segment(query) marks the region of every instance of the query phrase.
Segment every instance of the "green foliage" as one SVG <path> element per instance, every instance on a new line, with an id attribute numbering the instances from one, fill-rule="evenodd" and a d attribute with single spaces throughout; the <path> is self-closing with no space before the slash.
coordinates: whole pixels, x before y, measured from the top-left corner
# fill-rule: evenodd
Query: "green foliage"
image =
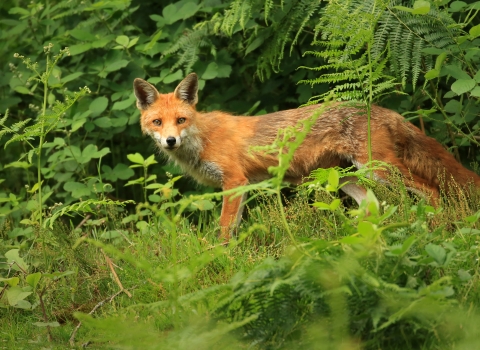
<path id="1" fill-rule="evenodd" d="M 312 17 L 317 14 L 320 7 L 320 1 L 301 0 L 297 1 L 290 0 L 274 1 L 252 0 L 246 1 L 234 0 L 225 12 L 213 18 L 208 25 L 213 26 L 213 32 L 225 34 L 231 36 L 239 30 L 243 30 L 247 39 L 244 44 L 245 56 L 257 49 L 261 50 L 257 64 L 257 73 L 261 79 L 269 78 L 273 72 L 279 73 L 280 64 L 283 59 L 287 44 L 290 42 L 290 55 L 296 44 L 305 37 L 303 32 L 313 23 Z"/>
<path id="2" fill-rule="evenodd" d="M 336 85 L 332 90 L 340 100 L 357 100 L 371 102 L 392 90 L 395 86 L 395 79 L 385 74 L 385 69 L 389 56 L 388 46 L 383 52 L 374 53 L 372 49 L 374 42 L 375 31 L 386 3 L 379 1 L 355 2 L 329 2 L 329 4 L 324 11 L 320 21 L 315 30 L 317 37 L 321 31 L 321 41 L 314 42 L 325 48 L 319 51 L 307 51 L 306 54 L 312 54 L 325 60 L 326 64 L 312 69 L 317 70 L 335 70 L 335 73 L 327 73 L 316 79 L 300 81 L 310 84 L 332 83 Z M 316 103 L 332 92 L 327 92 L 310 102 Z"/>
<path id="3" fill-rule="evenodd" d="M 389 188 L 368 178 L 371 168 L 389 166 L 373 162 L 366 169 L 319 169 L 299 191 L 286 196 L 282 180 L 295 151 L 319 115 L 280 132 L 275 144 L 262 150 L 279 155 L 279 164 L 271 169 L 274 179 L 222 193 L 194 185 L 173 166 L 154 156 L 140 130 L 131 84 L 134 78 L 145 78 L 162 92 L 171 92 L 187 72 L 194 71 L 200 76 L 200 110 L 226 110 L 239 114 L 260 114 L 294 107 L 335 92 L 337 98 L 361 100 L 353 103 L 365 109 L 374 101 L 410 116 L 430 134 L 452 147 L 464 162 L 478 161 L 479 33 L 478 2 L 444 1 L 257 1 L 187 0 L 173 1 L 62 1 L 32 2 L 15 0 L 0 2 L 0 114 L 2 156 L 0 162 L 0 325 L 4 346 L 11 348 L 63 348 L 93 342 L 97 348 L 347 348 L 415 348 L 478 347 L 478 244 L 480 199 L 474 191 L 460 199 L 444 198 L 443 208 L 432 208 L 408 192 L 400 181 L 392 180 Z M 239 196 L 249 192 L 248 214 L 236 239 L 226 246 L 217 241 L 218 201 L 223 194 Z M 375 191 L 359 209 L 338 197 L 343 177 L 354 177 Z"/>

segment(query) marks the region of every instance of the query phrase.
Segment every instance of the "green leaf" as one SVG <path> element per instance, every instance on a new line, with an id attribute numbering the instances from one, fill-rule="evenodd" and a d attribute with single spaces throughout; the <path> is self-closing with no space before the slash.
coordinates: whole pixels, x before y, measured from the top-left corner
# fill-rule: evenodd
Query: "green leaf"
<path id="1" fill-rule="evenodd" d="M 331 210 L 330 204 L 329 204 L 322 202 L 314 202 L 316 203 L 311 204 L 315 207 L 319 208 L 321 210 Z"/>
<path id="2" fill-rule="evenodd" d="M 459 269 L 457 273 L 459 278 L 462 282 L 466 282 L 470 280 L 472 277 L 468 271 L 461 269 Z"/>
<path id="3" fill-rule="evenodd" d="M 129 61 L 125 60 L 118 60 L 106 66 L 105 69 L 106 72 L 111 72 L 119 70 L 125 67 L 129 64 Z"/>
<path id="4" fill-rule="evenodd" d="M 155 155 L 153 154 L 147 158 L 144 162 L 144 165 L 147 166 L 147 167 L 151 165 L 159 163 L 155 160 Z"/>
<path id="5" fill-rule="evenodd" d="M 477 71 L 474 77 L 474 80 L 478 83 L 480 83 L 480 70 L 478 71 Z"/>
<path id="6" fill-rule="evenodd" d="M 1 278 L 0 276 L 0 282 L 6 282 L 9 286 L 13 287 L 17 286 L 20 281 L 21 280 L 17 277 L 5 278 Z"/>
<path id="7" fill-rule="evenodd" d="M 417 14 L 421 15 L 425 14 L 428 14 L 430 10 L 430 4 L 428 1 L 422 0 L 418 0 L 414 2 L 412 14 Z"/>
<path id="8" fill-rule="evenodd" d="M 462 105 L 458 100 L 452 99 L 446 103 L 444 107 L 445 111 L 449 113 L 455 114 L 460 112 L 462 109 Z"/>
<path id="9" fill-rule="evenodd" d="M 138 184 L 143 184 L 144 180 L 144 177 L 140 177 L 140 178 L 133 180 L 128 181 L 125 185 L 126 186 L 128 186 Z"/>
<path id="10" fill-rule="evenodd" d="M 435 70 L 439 72 L 437 73 L 440 73 L 441 68 L 447 56 L 447 52 L 443 52 L 437 57 L 435 65 Z"/>
<path id="11" fill-rule="evenodd" d="M 245 51 L 245 55 L 247 55 L 254 50 L 262 45 L 265 39 L 265 37 L 261 36 L 262 37 L 258 37 L 249 44 Z"/>
<path id="12" fill-rule="evenodd" d="M 328 176 L 328 184 L 331 186 L 332 190 L 330 191 L 337 191 L 339 184 L 339 172 L 335 169 L 330 169 Z"/>
<path id="13" fill-rule="evenodd" d="M 71 195 L 75 198 L 88 197 L 91 195 L 91 191 L 84 185 L 86 187 L 80 188 L 78 188 L 72 191 Z"/>
<path id="14" fill-rule="evenodd" d="M 402 247 L 400 253 L 403 254 L 407 252 L 416 240 L 417 239 L 416 236 L 413 235 L 411 236 L 403 242 Z"/>
<path id="15" fill-rule="evenodd" d="M 128 165 L 122 163 L 118 163 L 113 169 L 113 171 L 118 178 L 124 180 L 126 180 L 132 177 L 136 173 L 132 170 L 134 169 L 129 168 Z"/>
<path id="16" fill-rule="evenodd" d="M 367 204 L 368 202 L 367 208 L 372 215 L 374 215 L 378 214 L 378 212 L 380 205 L 375 195 L 371 189 L 367 189 L 367 200 L 366 198 Z"/>
<path id="17" fill-rule="evenodd" d="M 40 188 L 40 184 L 43 183 L 43 179 L 39 184 L 38 182 L 33 185 L 35 186 L 31 186 L 33 187 L 27 191 L 30 193 L 34 193 Z"/>
<path id="18" fill-rule="evenodd" d="M 175 81 L 180 80 L 183 78 L 183 74 L 181 70 L 180 69 L 175 72 L 166 76 L 163 80 L 163 81 L 165 84 L 169 84 Z"/>
<path id="19" fill-rule="evenodd" d="M 82 29 L 74 29 L 69 32 L 69 33 L 72 37 L 78 40 L 83 41 L 94 41 L 98 39 L 90 32 Z"/>
<path id="20" fill-rule="evenodd" d="M 136 154 L 128 154 L 127 157 L 130 161 L 137 164 L 141 164 L 143 167 L 144 160 L 143 156 L 139 153 L 134 153 Z"/>
<path id="21" fill-rule="evenodd" d="M 127 48 L 131 48 L 132 47 L 138 42 L 139 38 L 140 37 L 135 37 L 131 39 L 127 47 Z"/>
<path id="22" fill-rule="evenodd" d="M 201 5 L 198 5 L 194 2 L 187 2 L 177 11 L 176 16 L 177 16 L 184 20 L 196 14 L 197 12 L 201 7 Z"/>
<path id="23" fill-rule="evenodd" d="M 20 93 L 23 94 L 32 94 L 32 93 L 27 87 L 19 85 L 14 88 L 15 91 Z"/>
<path id="24" fill-rule="evenodd" d="M 30 16 L 30 12 L 24 8 L 22 7 L 13 7 L 8 10 L 9 15 L 10 14 L 19 14 L 23 16 Z"/>
<path id="25" fill-rule="evenodd" d="M 442 73 L 446 73 L 446 74 L 450 75 L 456 79 L 470 79 L 470 76 L 464 71 L 459 67 L 455 65 L 447 65 L 442 67 Z"/>
<path id="26" fill-rule="evenodd" d="M 101 114 L 107 108 L 108 104 L 108 98 L 104 97 L 105 96 L 102 96 L 98 97 L 90 103 L 89 108 L 89 109 L 92 113 L 93 116 L 97 116 Z"/>
<path id="27" fill-rule="evenodd" d="M 458 95 L 460 95 L 469 91 L 473 89 L 476 85 L 476 83 L 474 79 L 470 78 L 468 79 L 459 79 L 452 84 L 451 89 L 454 92 Z"/>
<path id="28" fill-rule="evenodd" d="M 100 127 L 101 128 L 110 128 L 112 125 L 111 121 L 109 117 L 101 117 L 94 120 L 94 124 Z"/>
<path id="29" fill-rule="evenodd" d="M 35 289 L 42 276 L 43 275 L 39 272 L 31 274 L 30 274 L 26 276 L 26 281 L 31 287 Z"/>
<path id="30" fill-rule="evenodd" d="M 463 1 L 453 1 L 450 5 L 450 11 L 453 12 L 458 12 L 463 11 L 461 10 L 467 6 L 467 5 L 468 4 Z"/>
<path id="31" fill-rule="evenodd" d="M 201 200 L 197 200 L 191 203 L 191 208 L 195 210 L 196 209 L 200 210 L 201 211 L 214 209 L 214 204 L 212 201 L 203 199 L 199 199 Z"/>
<path id="32" fill-rule="evenodd" d="M 168 24 L 172 24 L 181 19 L 182 19 L 182 16 L 179 15 L 176 7 L 175 4 L 170 4 L 163 9 L 162 13 L 163 17 L 166 21 Z"/>
<path id="33" fill-rule="evenodd" d="M 112 110 L 123 110 L 129 107 L 134 106 L 134 103 L 136 99 L 134 95 L 132 94 L 129 98 L 123 101 L 115 102 L 112 108 Z"/>
<path id="34" fill-rule="evenodd" d="M 120 127 L 124 126 L 128 123 L 129 117 L 127 116 L 121 116 L 123 117 L 111 118 L 110 120 L 112 124 L 113 127 Z"/>
<path id="35" fill-rule="evenodd" d="M 358 224 L 358 232 L 363 236 L 368 237 L 372 235 L 376 230 L 373 223 L 367 221 L 363 221 Z"/>
<path id="36" fill-rule="evenodd" d="M 106 46 L 112 39 L 111 37 L 106 37 L 108 38 L 105 38 L 92 42 L 92 48 L 102 48 Z"/>
<path id="37" fill-rule="evenodd" d="M 218 73 L 218 67 L 217 63 L 213 62 L 210 62 L 205 71 L 201 77 L 202 79 L 207 80 L 216 78 Z"/>
<path id="38" fill-rule="evenodd" d="M 30 168 L 33 165 L 27 162 L 19 161 L 15 161 L 5 165 L 4 168 L 8 168 L 10 167 L 26 169 Z"/>
<path id="39" fill-rule="evenodd" d="M 82 157 L 85 159 L 98 158 L 102 157 L 107 154 L 111 152 L 110 151 L 108 147 L 106 147 L 99 151 L 97 146 L 92 144 L 88 144 L 82 152 Z"/>
<path id="40" fill-rule="evenodd" d="M 233 68 L 229 65 L 225 64 L 219 64 L 217 70 L 217 78 L 227 78 L 230 76 L 232 69 Z"/>
<path id="41" fill-rule="evenodd" d="M 446 252 L 444 248 L 438 245 L 437 245 L 430 243 L 425 248 L 425 250 L 429 256 L 433 258 L 437 263 L 438 265 L 442 265 L 445 261 L 446 257 Z"/>
<path id="42" fill-rule="evenodd" d="M 61 78 L 60 82 L 63 84 L 67 83 L 68 82 L 72 81 L 78 78 L 83 75 L 83 72 L 77 72 L 70 74 L 62 78 Z"/>
<path id="43" fill-rule="evenodd" d="M 334 199 L 330 204 L 330 207 L 331 211 L 334 211 L 339 208 L 340 204 L 341 204 L 341 200 L 337 198 L 338 199 Z"/>
<path id="44" fill-rule="evenodd" d="M 23 291 L 23 289 L 17 286 L 13 287 L 11 287 L 7 290 L 6 295 L 7 293 L 7 298 L 9 305 L 14 306 L 15 306 L 21 301 L 28 297 L 28 296 L 32 294 L 32 292 L 27 292 Z"/>
<path id="45" fill-rule="evenodd" d="M 16 271 L 28 271 L 28 267 L 29 267 L 25 262 L 19 255 L 19 249 L 14 249 L 7 251 L 4 255 L 7 260 L 7 263 L 11 264 L 14 262 L 16 262 L 12 265 L 12 269 Z"/>
<path id="46" fill-rule="evenodd" d="M 69 47 L 70 55 L 73 56 L 83 53 L 91 49 L 92 45 L 91 43 L 85 43 L 81 44 L 73 45 Z"/>
<path id="47" fill-rule="evenodd" d="M 71 131 L 73 132 L 77 130 L 85 124 L 87 120 L 85 118 L 81 118 L 83 119 L 74 120 L 71 125 Z"/>
<path id="48" fill-rule="evenodd" d="M 473 27 L 469 30 L 469 34 L 473 37 L 471 38 L 475 38 L 479 36 L 480 36 L 480 24 L 477 25 Z"/>
<path id="49" fill-rule="evenodd" d="M 393 8 L 394 8 L 401 11 L 412 13 L 413 11 L 412 9 L 404 6 L 393 6 Z"/>
<path id="50" fill-rule="evenodd" d="M 475 88 L 470 91 L 470 94 L 475 97 L 480 97 L 480 86 L 476 86 Z"/>
<path id="51" fill-rule="evenodd" d="M 161 197 L 160 196 L 156 194 L 151 194 L 153 195 L 149 195 L 148 198 L 150 202 L 157 203 L 161 201 Z"/>
<path id="52" fill-rule="evenodd" d="M 117 43 L 125 47 L 127 47 L 129 43 L 129 39 L 128 37 L 124 35 L 119 35 L 121 36 L 117 36 L 117 38 L 115 40 Z"/>
<path id="53" fill-rule="evenodd" d="M 65 183 L 63 189 L 69 192 L 75 191 L 73 190 L 79 189 L 86 188 L 86 185 L 82 183 L 70 181 Z"/>

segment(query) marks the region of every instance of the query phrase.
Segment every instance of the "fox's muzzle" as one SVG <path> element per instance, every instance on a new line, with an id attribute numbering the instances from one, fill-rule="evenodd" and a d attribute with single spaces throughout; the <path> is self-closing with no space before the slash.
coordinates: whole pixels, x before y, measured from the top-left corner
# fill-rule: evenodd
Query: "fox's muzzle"
<path id="1" fill-rule="evenodd" d="M 176 138 L 171 136 L 169 136 L 168 138 L 167 136 L 166 142 L 168 146 L 168 147 L 173 148 L 175 146 L 176 142 Z"/>

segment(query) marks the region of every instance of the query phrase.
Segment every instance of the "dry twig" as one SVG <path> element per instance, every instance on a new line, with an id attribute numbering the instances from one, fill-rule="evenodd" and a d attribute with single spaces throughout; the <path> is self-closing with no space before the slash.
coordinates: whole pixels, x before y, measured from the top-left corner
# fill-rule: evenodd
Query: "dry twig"
<path id="1" fill-rule="evenodd" d="M 112 273 L 116 282 L 120 289 L 120 292 L 124 292 L 131 298 L 132 296 L 130 292 L 124 288 L 114 268 L 113 264 L 111 260 L 105 253 L 103 250 L 104 249 L 101 249 L 106 261 L 109 266 Z"/>

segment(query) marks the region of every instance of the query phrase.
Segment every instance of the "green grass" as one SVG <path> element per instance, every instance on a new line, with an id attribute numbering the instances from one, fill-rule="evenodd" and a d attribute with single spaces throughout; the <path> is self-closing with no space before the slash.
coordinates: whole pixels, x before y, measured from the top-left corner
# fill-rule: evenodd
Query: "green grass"
<path id="1" fill-rule="evenodd" d="M 286 199 L 285 214 L 296 241 L 294 246 L 285 232 L 278 204 L 271 196 L 261 196 L 247 208 L 246 218 L 239 231 L 239 239 L 226 248 L 217 239 L 217 212 L 204 210 L 191 224 L 187 219 L 179 221 L 175 229 L 165 217 L 152 215 L 144 218 L 150 225 L 140 231 L 133 223 L 122 224 L 121 220 L 127 214 L 109 209 L 104 221 L 88 222 L 76 230 L 69 223 L 59 224 L 50 232 L 37 232 L 35 240 L 10 239 L 3 234 L 3 248 L 21 247 L 20 254 L 28 265 L 28 272 L 73 271 L 70 275 L 54 280 L 43 277 L 37 289 L 45 288 L 43 299 L 48 323 L 58 321 L 59 327 L 51 327 L 52 341 L 48 340 L 47 329 L 32 324 L 45 321 L 40 305 L 29 311 L 4 305 L 0 322 L 1 347 L 6 349 L 67 348 L 70 336 L 79 319 L 83 322 L 75 337 L 76 348 L 90 341 L 89 348 L 219 348 L 348 348 L 467 348 L 480 345 L 476 327 L 479 320 L 478 308 L 480 295 L 479 284 L 478 214 L 473 217 L 480 202 L 478 198 L 448 199 L 443 210 L 437 212 L 395 186 L 387 187 L 378 185 L 376 189 L 380 212 L 366 219 L 361 211 L 350 217 L 344 207 L 331 211 L 320 211 L 311 206 L 312 201 L 332 201 L 324 191 L 308 197 L 304 189 Z M 98 308 L 98 303 L 117 293 L 120 289 L 104 256 L 113 260 L 119 281 L 132 297 L 123 292 Z M 124 230 L 124 234 L 109 240 L 101 237 L 105 231 Z M 387 200 L 399 207 L 388 217 L 381 216 L 390 206 L 383 202 Z M 9 276 L 18 276 L 22 287 L 27 286 L 21 272 L 13 271 Z M 34 304 L 38 298 L 33 294 L 25 299 Z M 92 316 L 85 316 L 97 306 Z"/>

